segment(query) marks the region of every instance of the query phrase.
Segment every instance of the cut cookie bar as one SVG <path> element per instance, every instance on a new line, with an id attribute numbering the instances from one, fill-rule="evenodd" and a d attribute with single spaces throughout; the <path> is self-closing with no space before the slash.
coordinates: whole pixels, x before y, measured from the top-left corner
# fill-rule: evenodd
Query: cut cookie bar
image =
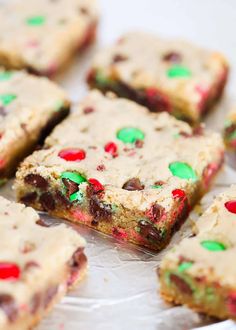
<path id="1" fill-rule="evenodd" d="M 115 45 L 97 54 L 93 62 L 91 70 L 88 75 L 88 82 L 90 86 L 98 88 L 103 91 L 111 90 L 120 96 L 128 98 L 148 107 L 150 111 L 155 112 L 166 111 L 179 118 L 192 122 L 199 121 L 203 115 L 221 95 L 227 79 L 228 71 L 228 65 L 226 59 L 219 53 L 205 50 L 183 41 L 177 40 L 164 40 L 148 34 L 138 32 L 136 33 L 130 33 L 121 38 Z"/>
<path id="2" fill-rule="evenodd" d="M 39 78 L 28 74 L 22 71 L 18 72 L 14 71 L 0 71 L 0 178 L 1 182 L 12 175 L 19 161 L 31 151 L 35 145 L 47 135 L 55 125 L 61 121 L 69 113 L 70 104 L 64 91 L 46 78 Z"/>
<path id="3" fill-rule="evenodd" d="M 46 141 L 47 149 L 35 152 L 23 162 L 18 172 L 15 186 L 19 200 L 40 210 L 45 210 L 53 215 L 90 226 L 113 236 L 158 250 L 164 247 L 179 224 L 187 217 L 189 210 L 209 184 L 213 176 L 220 168 L 223 157 L 223 144 L 220 136 L 216 133 L 205 132 L 203 128 L 194 130 L 187 124 L 178 120 L 166 113 L 152 114 L 145 108 L 129 100 L 103 96 L 100 92 L 95 91 L 90 93 L 73 114 L 54 130 Z"/>
<path id="4" fill-rule="evenodd" d="M 0 197 L 0 247 L 1 251 L 0 264 L 0 330 L 29 330 L 41 320 L 61 297 L 85 275 L 87 262 L 84 252 L 85 241 L 80 236 L 77 232 L 63 224 L 52 227 L 46 227 L 46 225 L 34 210 L 23 205 L 14 203 Z"/>
<path id="5" fill-rule="evenodd" d="M 97 13 L 96 0 L 62 0 L 58 1 L 48 0 L 34 0 L 28 1 L 20 0 L 8 1 L 6 5 L 1 4 L 0 11 L 0 65 L 4 65 L 8 68 L 20 69 L 25 68 L 32 72 L 37 74 L 51 76 L 57 72 L 61 67 L 67 63 L 70 58 L 79 48 L 83 48 L 93 41 L 96 32 L 97 18 Z"/>
<path id="6" fill-rule="evenodd" d="M 227 117 L 226 124 L 225 122 L 224 135 L 225 143 L 230 147 L 233 149 L 236 149 L 236 107 L 234 107 L 230 112 Z"/>
<path id="7" fill-rule="evenodd" d="M 197 223 L 196 230 L 197 234 L 185 239 L 163 258 L 159 272 L 161 287 L 161 292 L 164 298 L 168 301 L 189 306 L 197 311 L 202 312 L 221 319 L 230 318 L 236 319 L 236 269 L 234 264 L 236 249 L 236 185 L 217 197 L 211 206 L 202 216 Z"/>

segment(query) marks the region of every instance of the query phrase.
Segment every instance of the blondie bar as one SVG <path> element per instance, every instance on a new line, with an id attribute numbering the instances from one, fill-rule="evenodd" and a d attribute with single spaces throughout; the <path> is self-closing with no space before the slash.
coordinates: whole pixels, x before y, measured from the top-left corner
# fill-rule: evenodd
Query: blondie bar
<path id="1" fill-rule="evenodd" d="M 204 128 L 193 129 L 186 123 L 179 121 L 167 113 L 153 114 L 145 108 L 129 100 L 116 98 L 112 95 L 106 97 L 96 90 L 88 95 L 75 112 L 56 128 L 46 141 L 45 150 L 36 151 L 23 162 L 18 172 L 15 185 L 18 199 L 37 209 L 47 211 L 52 215 L 88 225 L 107 234 L 158 250 L 164 247 L 174 231 L 187 216 L 189 211 L 196 201 L 207 188 L 214 175 L 221 167 L 224 151 L 222 140 L 218 133 L 205 132 Z"/>
<path id="2" fill-rule="evenodd" d="M 7 178 L 13 174 L 18 163 L 22 158 L 32 151 L 36 144 L 46 136 L 56 124 L 60 122 L 69 112 L 70 104 L 64 91 L 56 85 L 47 79 L 36 77 L 22 71 L 0 71 L 0 176 L 1 184 Z"/>
<path id="3" fill-rule="evenodd" d="M 48 0 L 32 0 L 28 1 L 20 0 L 13 0 L 0 5 L 0 65 L 4 65 L 9 69 L 20 69 L 25 68 L 34 73 L 42 75 L 52 76 L 63 66 L 64 66 L 76 51 L 92 42 L 95 36 L 96 28 L 98 17 L 96 4 L 96 0 L 62 0 L 58 1 Z"/>
<path id="4" fill-rule="evenodd" d="M 14 203 L 0 197 L 0 247 L 1 251 L 0 264 L 0 330 L 29 330 L 41 320 L 69 289 L 82 279 L 85 274 L 87 262 L 84 252 L 85 241 L 80 236 L 77 232 L 63 224 L 51 227 L 46 227 L 46 223 L 42 220 L 34 210 L 23 205 Z"/>
<path id="5" fill-rule="evenodd" d="M 227 79 L 228 71 L 228 65 L 226 60 L 220 53 L 202 49 L 196 46 L 180 40 L 164 40 L 148 34 L 137 32 L 125 34 L 115 45 L 102 51 L 96 55 L 87 79 L 90 86 L 98 88 L 103 91 L 111 90 L 120 96 L 128 98 L 148 107 L 153 112 L 167 111 L 178 118 L 193 122 L 199 121 L 203 115 L 221 95 Z"/>
<path id="6" fill-rule="evenodd" d="M 192 308 L 197 311 L 202 312 L 221 319 L 229 318 L 236 319 L 236 269 L 234 265 L 236 246 L 236 186 L 233 186 L 224 193 L 219 195 L 207 211 L 202 216 L 196 224 L 195 233 L 190 237 L 185 239 L 170 252 L 165 256 L 161 263 L 159 271 L 161 286 L 161 293 L 166 300 L 178 304 L 183 304 Z"/>

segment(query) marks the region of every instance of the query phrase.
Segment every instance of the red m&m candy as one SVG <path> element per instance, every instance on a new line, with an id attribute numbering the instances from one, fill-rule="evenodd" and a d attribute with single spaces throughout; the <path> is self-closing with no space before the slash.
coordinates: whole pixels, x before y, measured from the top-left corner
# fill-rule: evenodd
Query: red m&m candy
<path id="1" fill-rule="evenodd" d="M 118 155 L 117 151 L 118 149 L 117 145 L 113 142 L 108 142 L 105 146 L 104 148 L 105 152 L 109 153 L 114 157 L 116 157 Z"/>
<path id="2" fill-rule="evenodd" d="M 8 262 L 0 262 L 0 280 L 17 280 L 20 276 L 20 270 L 18 266 L 16 264 Z"/>
<path id="3" fill-rule="evenodd" d="M 71 148 L 69 149 L 65 149 L 61 150 L 58 154 L 59 157 L 67 161 L 77 161 L 77 162 L 82 160 L 86 158 L 86 154 L 84 150 L 83 149 L 75 148 Z"/>
<path id="4" fill-rule="evenodd" d="M 236 214 L 236 200 L 232 200 L 225 203 L 225 205 L 226 209 L 230 212 Z"/>
<path id="5" fill-rule="evenodd" d="M 87 180 L 89 181 L 88 182 L 92 185 L 95 192 L 100 192 L 104 190 L 104 187 L 97 179 L 91 178 Z"/>

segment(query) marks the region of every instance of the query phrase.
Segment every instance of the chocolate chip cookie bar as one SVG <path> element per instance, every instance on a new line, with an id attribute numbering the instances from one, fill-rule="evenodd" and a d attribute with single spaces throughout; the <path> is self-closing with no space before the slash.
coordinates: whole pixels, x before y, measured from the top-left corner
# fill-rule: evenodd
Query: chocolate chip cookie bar
<path id="1" fill-rule="evenodd" d="M 233 149 L 236 149 L 236 107 L 234 107 L 230 112 L 227 117 L 227 119 L 225 123 L 224 132 L 224 136 L 225 142 L 227 146 Z"/>
<path id="2" fill-rule="evenodd" d="M 68 114 L 70 105 L 66 95 L 63 90 L 45 78 L 39 78 L 28 74 L 22 71 L 0 71 L 0 179 L 2 183 L 13 174 L 18 163 L 22 158 L 32 151 L 36 144 L 44 138 L 51 130 L 59 122 Z"/>
<path id="3" fill-rule="evenodd" d="M 3 65 L 9 69 L 20 69 L 24 68 L 36 74 L 52 76 L 67 63 L 74 53 L 79 49 L 83 48 L 92 42 L 95 36 L 98 17 L 96 4 L 96 0 L 33 0 L 29 1 L 19 0 L 13 0 L 0 5 L 0 65 Z"/>
<path id="4" fill-rule="evenodd" d="M 150 111 L 155 112 L 167 111 L 178 118 L 193 122 L 198 122 L 201 118 L 221 95 L 227 80 L 228 70 L 228 65 L 226 59 L 219 53 L 202 49 L 196 46 L 180 40 L 164 40 L 148 34 L 138 32 L 126 34 L 113 46 L 102 51 L 96 55 L 87 78 L 89 86 L 98 88 L 103 91 L 111 90 L 120 96 L 128 98 L 148 107 Z"/>
<path id="5" fill-rule="evenodd" d="M 222 319 L 229 318 L 236 319 L 236 268 L 234 264 L 236 249 L 236 186 L 233 186 L 224 193 L 218 196 L 210 207 L 202 216 L 197 223 L 194 234 L 184 240 L 163 258 L 159 272 L 161 287 L 161 293 L 166 300 L 178 304 L 183 304 L 192 308 L 197 311 Z"/>
<path id="6" fill-rule="evenodd" d="M 222 140 L 219 134 L 207 132 L 201 127 L 194 130 L 186 123 L 179 121 L 167 113 L 153 114 L 145 108 L 129 100 L 116 98 L 112 95 L 106 97 L 96 90 L 88 95 L 75 112 L 56 128 L 46 141 L 46 149 L 35 152 L 23 162 L 18 172 L 15 187 L 19 200 L 39 210 L 47 211 L 52 215 L 87 225 L 115 237 L 154 249 L 159 250 L 165 246 L 174 231 L 187 216 L 189 211 L 196 201 L 208 187 L 214 175 L 221 167 L 224 151 Z"/>
<path id="7" fill-rule="evenodd" d="M 0 330 L 29 330 L 41 320 L 69 289 L 82 279 L 86 271 L 87 260 L 84 251 L 85 242 L 77 232 L 63 224 L 51 227 L 47 227 L 45 223 L 32 208 L 28 208 L 21 204 L 14 203 L 0 197 L 0 247 L 1 251 L 0 264 Z"/>

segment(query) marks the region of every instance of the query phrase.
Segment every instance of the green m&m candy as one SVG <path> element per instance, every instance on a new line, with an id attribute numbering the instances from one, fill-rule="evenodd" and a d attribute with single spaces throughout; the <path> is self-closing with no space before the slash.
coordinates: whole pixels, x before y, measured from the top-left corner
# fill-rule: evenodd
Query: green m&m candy
<path id="1" fill-rule="evenodd" d="M 170 164 L 169 165 L 169 169 L 173 175 L 182 179 L 191 179 L 195 181 L 198 179 L 198 178 L 195 171 L 193 170 L 191 166 L 186 163 L 177 161 Z"/>
<path id="2" fill-rule="evenodd" d="M 29 17 L 26 19 L 26 23 L 31 26 L 39 26 L 44 24 L 46 20 L 44 16 L 31 16 L 33 17 Z"/>
<path id="3" fill-rule="evenodd" d="M 144 140 L 145 135 L 140 129 L 133 127 L 127 127 L 120 129 L 117 133 L 117 138 L 123 142 L 126 143 L 134 143 L 138 140 Z"/>
<path id="4" fill-rule="evenodd" d="M 167 71 L 167 76 L 170 78 L 187 78 L 191 76 L 191 71 L 186 67 L 179 65 L 172 65 Z"/>
<path id="5" fill-rule="evenodd" d="M 0 100 L 3 105 L 6 106 L 10 104 L 11 102 L 17 98 L 17 96 L 13 94 L 1 94 L 0 96 Z"/>
<path id="6" fill-rule="evenodd" d="M 71 194 L 69 198 L 71 202 L 75 202 L 75 201 L 79 203 L 83 200 L 83 193 L 79 191 L 76 192 L 72 194 Z"/>
<path id="7" fill-rule="evenodd" d="M 86 178 L 82 175 L 78 173 L 66 171 L 61 174 L 61 179 L 67 179 L 74 182 L 78 184 L 78 185 L 84 182 L 87 182 Z"/>
<path id="8" fill-rule="evenodd" d="M 225 245 L 223 243 L 211 240 L 205 240 L 200 243 L 202 247 L 210 251 L 223 251 L 227 249 Z"/>

